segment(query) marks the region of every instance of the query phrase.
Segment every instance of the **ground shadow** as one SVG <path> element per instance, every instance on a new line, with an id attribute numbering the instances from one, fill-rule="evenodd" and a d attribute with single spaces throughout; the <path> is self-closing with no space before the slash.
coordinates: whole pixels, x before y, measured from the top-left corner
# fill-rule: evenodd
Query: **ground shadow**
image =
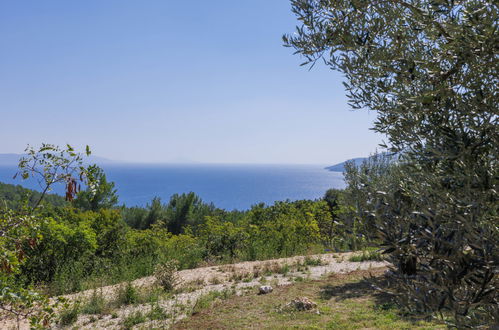
<path id="1" fill-rule="evenodd" d="M 383 276 L 374 276 L 372 277 L 366 277 L 355 282 L 352 282 L 340 284 L 327 284 L 320 287 L 319 297 L 324 300 L 342 301 L 348 299 L 362 298 L 368 296 L 372 297 L 374 300 L 374 308 L 377 310 L 396 310 L 397 314 L 401 319 L 414 323 L 425 320 L 429 321 L 428 316 L 410 314 L 403 312 L 399 305 L 395 301 L 394 296 L 385 291 L 390 289 L 389 281 Z"/>
<path id="2" fill-rule="evenodd" d="M 372 278 L 365 278 L 356 282 L 346 283 L 338 285 L 329 284 L 321 286 L 319 295 L 321 299 L 326 300 L 334 299 L 336 301 L 340 301 L 353 298 L 359 298 L 368 295 L 374 296 L 376 303 L 385 304 L 391 302 L 392 296 L 376 289 L 377 288 L 388 288 L 388 282 L 382 277 L 374 277 Z"/>

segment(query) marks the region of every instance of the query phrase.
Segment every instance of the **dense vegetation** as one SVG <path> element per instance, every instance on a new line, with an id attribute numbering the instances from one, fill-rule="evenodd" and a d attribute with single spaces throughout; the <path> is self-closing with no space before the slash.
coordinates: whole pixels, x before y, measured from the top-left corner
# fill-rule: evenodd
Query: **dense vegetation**
<path id="1" fill-rule="evenodd" d="M 41 193 L 37 191 L 32 190 L 25 188 L 20 185 L 13 185 L 0 182 L 0 199 L 1 203 L 3 203 L 2 207 L 17 209 L 23 206 L 24 202 L 28 204 L 28 206 L 33 207 L 37 201 L 41 198 Z M 56 206 L 62 206 L 66 204 L 66 202 L 63 197 L 55 194 L 47 194 L 44 198 L 44 203 Z"/>
<path id="2" fill-rule="evenodd" d="M 202 264 L 228 262 L 243 260 L 259 260 L 297 255 L 309 252 L 320 252 L 326 249 L 342 250 L 356 248 L 367 244 L 353 228 L 341 223 L 340 191 L 330 190 L 324 200 L 281 201 L 269 206 L 259 204 L 246 211 L 226 211 L 204 202 L 193 193 L 172 196 L 168 203 L 162 204 L 157 197 L 146 208 L 105 207 L 95 210 L 83 207 L 78 202 L 83 192 L 72 203 L 60 206 L 47 203 L 37 212 L 37 216 L 44 219 L 37 229 L 38 241 L 33 247 L 29 240 L 24 242 L 23 252 L 25 259 L 17 276 L 18 280 L 25 284 L 45 285 L 50 294 L 58 294 L 76 291 L 100 285 L 133 279 L 151 274 L 158 263 L 173 259 L 178 260 L 180 268 L 191 268 Z"/>

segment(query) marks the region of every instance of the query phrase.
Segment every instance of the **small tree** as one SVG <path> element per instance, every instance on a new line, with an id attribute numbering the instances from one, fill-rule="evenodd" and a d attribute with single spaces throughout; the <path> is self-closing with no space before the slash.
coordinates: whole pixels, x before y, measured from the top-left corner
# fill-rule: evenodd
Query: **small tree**
<path id="1" fill-rule="evenodd" d="M 89 186 L 86 190 L 80 191 L 74 201 L 74 205 L 85 210 L 97 211 L 101 209 L 111 208 L 117 205 L 118 201 L 117 190 L 114 188 L 115 186 L 114 182 L 108 182 L 104 171 L 96 165 L 91 165 L 88 172 L 92 175 L 91 179 L 94 183 L 93 186 Z"/>
<path id="2" fill-rule="evenodd" d="M 178 284 L 179 284 L 179 280 L 177 272 L 179 266 L 179 262 L 173 259 L 168 261 L 167 261 L 157 265 L 154 272 L 154 276 L 156 279 L 156 283 L 167 292 L 173 291 Z"/>
<path id="3" fill-rule="evenodd" d="M 22 288 L 15 280 L 15 276 L 19 273 L 20 267 L 25 261 L 25 254 L 24 247 L 29 246 L 33 248 L 41 237 L 39 232 L 40 224 L 46 220 L 37 213 L 45 195 L 57 184 L 65 184 L 66 200 L 72 201 L 79 189 L 79 182 L 84 182 L 92 186 L 92 169 L 85 168 L 83 164 L 83 156 L 77 152 L 69 145 L 64 148 L 49 144 L 43 144 L 39 149 L 28 146 L 26 150 L 27 155 L 20 160 L 18 174 L 24 179 L 34 176 L 43 192 L 33 206 L 14 211 L 6 209 L 0 212 L 0 267 L 0 309 L 13 314 L 19 322 L 21 318 L 30 318 L 33 327 L 42 326 L 49 326 L 54 313 L 54 305 L 51 305 L 46 297 L 29 288 Z M 89 155 L 91 150 L 87 147 L 85 154 Z"/>

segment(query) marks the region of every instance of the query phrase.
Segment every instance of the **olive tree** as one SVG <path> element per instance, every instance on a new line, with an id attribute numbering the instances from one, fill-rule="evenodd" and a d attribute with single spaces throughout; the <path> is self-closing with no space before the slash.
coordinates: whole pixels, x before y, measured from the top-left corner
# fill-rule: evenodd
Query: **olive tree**
<path id="1" fill-rule="evenodd" d="M 497 87 L 498 79 L 498 3 L 493 1 L 421 0 L 292 0 L 292 10 L 301 24 L 293 35 L 284 36 L 285 46 L 294 48 L 305 60 L 303 65 L 314 65 L 318 60 L 345 75 L 344 85 L 352 108 L 374 110 L 378 113 L 373 129 L 387 135 L 386 148 L 393 152 L 402 152 L 399 166 L 403 167 L 400 183 L 386 191 L 371 192 L 373 203 L 372 213 L 379 233 L 391 255 L 394 266 L 393 272 L 398 288 L 395 292 L 409 309 L 422 313 L 451 315 L 454 323 L 460 326 L 475 326 L 498 322 L 498 244 L 499 236 L 497 183 L 499 172 L 497 161 L 499 140 Z"/>

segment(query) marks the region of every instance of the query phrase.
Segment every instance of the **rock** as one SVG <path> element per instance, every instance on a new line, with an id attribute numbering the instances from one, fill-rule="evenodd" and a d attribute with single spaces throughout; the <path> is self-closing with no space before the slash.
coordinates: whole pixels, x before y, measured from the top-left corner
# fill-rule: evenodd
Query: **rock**
<path id="1" fill-rule="evenodd" d="M 298 297 L 300 298 L 296 298 L 289 303 L 288 304 L 289 307 L 293 307 L 295 309 L 299 311 L 305 311 L 313 309 L 317 307 L 317 304 L 308 298 L 306 297 Z"/>
<path id="2" fill-rule="evenodd" d="M 272 286 L 260 286 L 259 290 L 259 294 L 267 294 L 273 291 L 273 290 Z"/>
<path id="3" fill-rule="evenodd" d="M 396 274 L 392 271 L 393 270 L 388 269 L 384 272 L 385 277 L 386 276 L 392 276 Z"/>

